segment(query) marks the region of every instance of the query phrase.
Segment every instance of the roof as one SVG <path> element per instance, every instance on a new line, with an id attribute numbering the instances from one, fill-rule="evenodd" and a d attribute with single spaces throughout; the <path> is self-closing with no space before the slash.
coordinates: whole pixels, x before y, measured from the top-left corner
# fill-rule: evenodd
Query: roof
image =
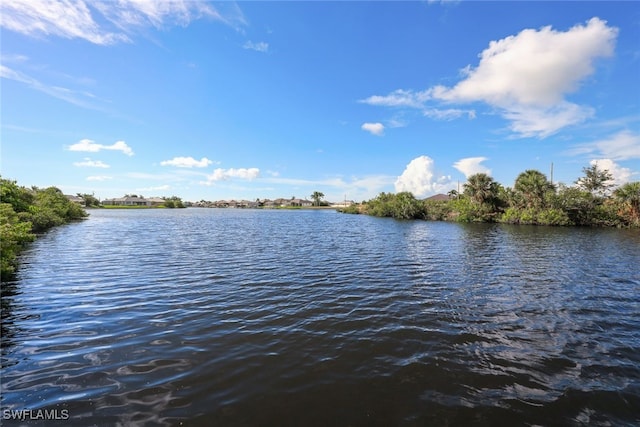
<path id="1" fill-rule="evenodd" d="M 427 198 L 424 200 L 442 201 L 446 201 L 450 200 L 450 196 L 443 194 L 437 194 L 435 195 Z"/>

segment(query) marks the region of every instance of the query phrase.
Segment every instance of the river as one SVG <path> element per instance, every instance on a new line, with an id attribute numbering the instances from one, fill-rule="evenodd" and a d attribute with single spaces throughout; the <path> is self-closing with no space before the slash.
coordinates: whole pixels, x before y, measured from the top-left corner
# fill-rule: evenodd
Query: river
<path id="1" fill-rule="evenodd" d="M 41 237 L 23 253 L 17 281 L 4 285 L 2 296 L 2 344 L 1 399 L 3 425 L 21 425 L 10 411 L 18 411 L 32 425 L 56 425 L 56 420 L 39 420 L 37 410 L 48 411 L 63 425 L 364 426 L 483 425 L 637 425 L 640 421 L 640 231 L 634 230 L 538 227 L 394 220 L 311 210 L 190 209 L 168 210 L 92 210 L 89 219 L 57 228 Z"/>

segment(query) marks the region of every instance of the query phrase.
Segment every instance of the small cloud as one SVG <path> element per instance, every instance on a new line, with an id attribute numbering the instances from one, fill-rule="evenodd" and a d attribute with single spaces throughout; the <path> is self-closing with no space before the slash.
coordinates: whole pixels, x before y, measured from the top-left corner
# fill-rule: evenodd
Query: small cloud
<path id="1" fill-rule="evenodd" d="M 461 117 L 466 115 L 468 119 L 475 119 L 476 115 L 475 110 L 455 109 L 454 108 L 446 109 L 428 108 L 423 111 L 423 116 L 431 118 L 437 120 L 441 120 L 450 121 Z"/>
<path id="2" fill-rule="evenodd" d="M 129 156 L 133 156 L 134 154 L 133 150 L 123 141 L 118 141 L 111 145 L 106 145 L 95 143 L 94 141 L 87 139 L 82 139 L 81 141 L 66 148 L 70 151 L 89 152 L 98 152 L 104 150 L 120 151 L 124 154 Z"/>
<path id="3" fill-rule="evenodd" d="M 192 157 L 174 157 L 173 159 L 169 160 L 162 161 L 160 164 L 163 166 L 171 166 L 183 168 L 192 168 L 194 167 L 199 168 L 203 168 L 209 166 L 214 162 L 203 156 L 200 160 L 197 160 Z"/>
<path id="4" fill-rule="evenodd" d="M 90 159 L 91 158 L 86 158 L 81 162 L 73 162 L 74 166 L 81 167 L 89 167 L 104 168 L 108 168 L 111 167 L 107 164 L 106 164 L 99 160 L 95 161 Z"/>
<path id="5" fill-rule="evenodd" d="M 453 164 L 454 168 L 455 168 L 464 174 L 467 178 L 472 175 L 479 173 L 491 174 L 491 170 L 480 163 L 489 160 L 485 157 L 471 157 L 469 158 L 464 158 L 459 160 Z"/>
<path id="6" fill-rule="evenodd" d="M 103 176 L 89 176 L 85 179 L 88 181 L 99 181 L 97 182 L 111 180 L 112 178 L 113 177 L 101 175 Z"/>
<path id="7" fill-rule="evenodd" d="M 433 159 L 427 156 L 423 155 L 412 160 L 406 167 L 402 175 L 398 177 L 394 184 L 396 192 L 408 191 L 412 193 L 417 197 L 423 197 L 429 195 L 446 192 L 453 188 L 453 184 L 450 176 L 437 176 Z"/>
<path id="8" fill-rule="evenodd" d="M 385 127 L 382 123 L 377 122 L 375 123 L 366 123 L 362 124 L 361 129 L 370 133 L 373 135 L 380 136 L 384 135 L 384 131 Z"/>
<path id="9" fill-rule="evenodd" d="M 245 49 L 252 50 L 264 53 L 268 52 L 269 46 L 269 44 L 265 42 L 259 42 L 255 43 L 251 41 L 248 41 L 244 43 L 243 48 Z"/>
<path id="10" fill-rule="evenodd" d="M 608 138 L 589 143 L 581 144 L 576 146 L 566 153 L 570 155 L 575 155 L 586 154 L 616 160 L 624 160 L 640 158 L 640 135 L 628 130 L 624 130 Z"/>
<path id="11" fill-rule="evenodd" d="M 428 90 L 417 92 L 409 90 L 398 89 L 387 95 L 382 96 L 380 95 L 374 95 L 359 101 L 359 102 L 374 106 L 397 107 L 402 107 L 421 108 L 424 106 L 425 102 L 431 99 L 431 95 L 430 90 Z"/>
<path id="12" fill-rule="evenodd" d="M 207 176 L 207 180 L 200 183 L 206 185 L 211 185 L 218 181 L 228 180 L 232 178 L 237 178 L 247 180 L 252 180 L 260 176 L 260 170 L 257 168 L 240 168 L 236 169 L 234 168 L 226 169 L 218 168 L 213 171 L 213 173 Z"/>

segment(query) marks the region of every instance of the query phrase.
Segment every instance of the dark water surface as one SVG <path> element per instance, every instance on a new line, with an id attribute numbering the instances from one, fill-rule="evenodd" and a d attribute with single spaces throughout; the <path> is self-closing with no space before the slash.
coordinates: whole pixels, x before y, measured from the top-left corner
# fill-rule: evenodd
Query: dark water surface
<path id="1" fill-rule="evenodd" d="M 340 214 L 330 211 L 183 210 L 92 211 L 89 220 L 59 228 L 38 239 L 24 254 L 18 279 L 2 291 L 2 418 L 9 409 L 66 409 L 70 418 L 63 425 L 361 426 L 484 425 L 632 425 L 640 423 L 640 232 L 627 230 L 470 225 L 416 221 L 408 222 Z M 51 420 L 26 424 L 52 425 Z M 19 424 L 3 418 L 3 424 Z"/>

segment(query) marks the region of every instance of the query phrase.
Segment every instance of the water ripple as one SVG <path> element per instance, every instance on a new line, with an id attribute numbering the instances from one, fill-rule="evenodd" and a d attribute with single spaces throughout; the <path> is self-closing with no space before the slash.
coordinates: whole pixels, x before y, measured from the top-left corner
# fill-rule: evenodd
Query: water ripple
<path id="1" fill-rule="evenodd" d="M 399 425 L 631 425 L 640 423 L 640 270 L 640 237 L 635 231 L 408 222 L 314 211 L 185 210 L 93 211 L 89 220 L 54 230 L 34 243 L 24 255 L 18 281 L 2 289 L 2 407 L 12 409 L 67 408 L 74 425 Z"/>

